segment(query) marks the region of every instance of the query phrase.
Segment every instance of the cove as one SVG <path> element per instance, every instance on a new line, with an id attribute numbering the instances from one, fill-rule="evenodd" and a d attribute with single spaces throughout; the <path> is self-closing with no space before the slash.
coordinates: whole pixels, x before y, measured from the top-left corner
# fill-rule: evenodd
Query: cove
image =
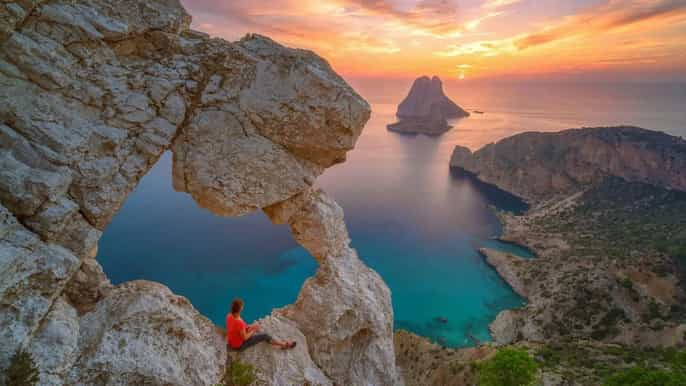
<path id="1" fill-rule="evenodd" d="M 441 138 L 399 136 L 385 130 L 385 123 L 391 118 L 384 108 L 377 108 L 363 135 L 346 163 L 334 167 L 317 182 L 344 207 L 353 246 L 364 261 L 382 276 L 392 291 L 396 328 L 407 329 L 447 346 L 459 347 L 490 339 L 487 326 L 501 310 L 522 306 L 523 302 L 475 250 L 483 246 L 507 248 L 491 238 L 500 234 L 500 226 L 489 205 L 512 211 L 524 211 L 525 205 L 515 197 L 467 177 L 452 174 L 447 165 L 452 147 Z M 267 314 L 273 309 L 294 302 L 304 280 L 315 273 L 317 263 L 293 241 L 286 227 L 273 225 L 261 213 L 235 218 L 218 217 L 198 207 L 187 194 L 173 192 L 171 185 L 171 159 L 166 153 L 130 196 L 101 239 L 98 258 L 114 284 L 129 280 L 144 279 L 162 282 L 175 292 L 189 298 L 198 310 L 217 324 L 222 326 L 231 298 L 240 296 L 246 300 L 245 319 L 256 319 Z"/>
<path id="2" fill-rule="evenodd" d="M 372 117 L 345 163 L 330 168 L 317 182 L 344 208 L 352 243 L 363 260 L 381 274 L 391 290 L 397 328 L 405 328 L 443 344 L 458 347 L 489 340 L 488 325 L 500 310 L 522 306 L 523 301 L 475 251 L 487 246 L 532 259 L 531 251 L 496 240 L 502 229 L 490 207 L 515 212 L 527 209 L 519 199 L 449 168 L 449 159 L 455 145 L 469 146 L 472 150 L 515 133 L 531 130 L 550 131 L 576 127 L 626 123 L 663 130 L 683 137 L 681 106 L 683 90 L 680 85 L 559 87 L 545 84 L 537 85 L 472 84 L 465 86 L 445 85 L 449 96 L 470 111 L 476 109 L 486 112 L 450 123 L 455 127 L 439 137 L 403 136 L 386 131 L 386 124 L 394 121 L 397 104 L 406 94 L 410 84 L 367 81 L 352 85 L 372 102 Z M 166 154 L 143 179 L 104 233 L 99 245 L 98 259 L 114 284 L 141 278 L 163 282 L 175 292 L 188 297 L 199 311 L 221 326 L 232 297 L 240 296 L 246 300 L 245 319 L 255 319 L 294 301 L 304 280 L 316 271 L 315 261 L 293 241 L 286 227 L 271 224 L 261 212 L 239 218 L 219 218 L 197 207 L 188 195 L 172 192 L 170 175 L 171 160 Z M 595 100 L 604 107 L 589 112 L 578 100 Z"/>

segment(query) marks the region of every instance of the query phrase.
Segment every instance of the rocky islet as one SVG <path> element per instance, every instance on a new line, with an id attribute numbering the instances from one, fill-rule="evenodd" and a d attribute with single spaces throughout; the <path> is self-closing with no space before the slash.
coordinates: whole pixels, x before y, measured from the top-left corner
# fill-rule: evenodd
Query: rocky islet
<path id="1" fill-rule="evenodd" d="M 447 119 L 468 117 L 470 114 L 456 104 L 444 94 L 442 81 L 436 76 L 430 78 L 424 75 L 414 81 L 408 94 L 398 107 L 396 115 L 399 120 L 387 126 L 389 130 L 401 133 L 416 134 L 438 135 L 450 129 Z"/>

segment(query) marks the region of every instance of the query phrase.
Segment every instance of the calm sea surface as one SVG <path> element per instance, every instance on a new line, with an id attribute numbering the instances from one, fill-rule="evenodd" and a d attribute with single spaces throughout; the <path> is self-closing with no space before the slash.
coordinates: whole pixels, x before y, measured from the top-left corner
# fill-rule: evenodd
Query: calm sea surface
<path id="1" fill-rule="evenodd" d="M 466 109 L 485 111 L 453 123 L 455 128 L 440 137 L 404 136 L 387 131 L 385 125 L 394 120 L 395 109 L 411 84 L 384 84 L 359 81 L 352 83 L 373 106 L 373 116 L 347 162 L 329 169 L 317 182 L 343 206 L 353 245 L 366 263 L 378 271 L 392 290 L 396 327 L 405 328 L 449 346 L 463 346 L 490 339 L 487 326 L 501 310 L 520 306 L 524 303 L 475 251 L 482 246 L 495 247 L 528 257 L 525 250 L 489 239 L 500 234 L 500 225 L 487 207 L 491 204 L 507 210 L 522 210 L 525 206 L 513 196 L 450 173 L 448 163 L 454 144 L 475 148 L 521 131 L 548 131 L 584 126 L 631 124 L 686 136 L 686 85 L 611 85 L 597 86 L 541 85 L 530 86 L 447 83 L 445 92 Z M 293 302 L 303 281 L 317 269 L 313 259 L 291 239 L 287 227 L 272 225 L 262 213 L 235 218 L 220 218 L 196 206 L 190 196 L 171 190 L 170 155 L 166 153 L 135 190 L 102 237 L 98 258 L 114 284 L 133 279 L 156 280 L 169 286 L 174 292 L 188 297 L 199 311 L 221 325 L 232 297 L 240 296 L 246 300 L 245 319 L 255 319 L 269 313 L 271 309 Z"/>

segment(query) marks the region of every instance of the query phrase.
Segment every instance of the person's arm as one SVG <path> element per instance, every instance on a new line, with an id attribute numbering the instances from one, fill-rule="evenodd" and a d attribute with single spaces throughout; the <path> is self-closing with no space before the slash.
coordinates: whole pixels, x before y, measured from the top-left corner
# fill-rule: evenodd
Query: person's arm
<path id="1" fill-rule="evenodd" d="M 241 329 L 240 333 L 243 340 L 246 340 L 253 336 L 256 331 L 253 330 L 247 327 L 245 327 Z"/>

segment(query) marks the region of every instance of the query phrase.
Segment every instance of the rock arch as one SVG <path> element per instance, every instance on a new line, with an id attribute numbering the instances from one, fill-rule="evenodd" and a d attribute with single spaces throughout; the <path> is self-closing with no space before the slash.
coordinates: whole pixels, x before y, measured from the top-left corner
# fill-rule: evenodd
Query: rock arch
<path id="1" fill-rule="evenodd" d="M 133 188 L 166 149 L 173 150 L 173 188 L 191 194 L 198 204 L 218 214 L 232 216 L 263 209 L 274 222 L 288 223 L 294 236 L 320 262 L 317 274 L 305 282 L 296 303 L 274 312 L 263 322 L 295 335 L 301 344 L 294 352 L 257 352 L 246 358 L 259 366 L 266 381 L 273 384 L 394 384 L 398 382 L 394 362 L 390 292 L 379 276 L 359 260 L 350 246 L 341 208 L 323 192 L 312 187 L 316 178 L 326 168 L 345 159 L 370 115 L 369 106 L 320 58 L 308 51 L 286 48 L 262 36 L 250 35 L 233 44 L 189 29 L 190 17 L 176 0 L 123 0 L 113 3 L 104 0 L 34 1 L 0 4 L 0 262 L 0 368 L 5 368 L 13 352 L 20 348 L 31 351 L 41 368 L 41 384 L 141 384 L 203 385 L 215 382 L 223 370 L 224 343 L 212 324 L 183 299 L 156 282 L 136 281 L 112 287 L 95 259 L 99 237 Z"/>

